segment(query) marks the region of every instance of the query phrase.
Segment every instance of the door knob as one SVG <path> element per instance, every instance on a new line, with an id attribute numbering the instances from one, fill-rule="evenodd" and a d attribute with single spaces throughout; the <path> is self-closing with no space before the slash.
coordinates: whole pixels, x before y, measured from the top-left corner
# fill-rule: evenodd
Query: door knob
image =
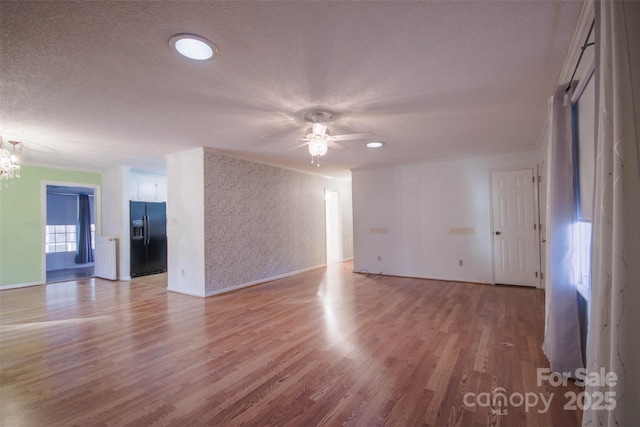
<path id="1" fill-rule="evenodd" d="M 501 235 L 501 232 L 500 231 L 496 231 L 495 234 L 497 235 Z"/>

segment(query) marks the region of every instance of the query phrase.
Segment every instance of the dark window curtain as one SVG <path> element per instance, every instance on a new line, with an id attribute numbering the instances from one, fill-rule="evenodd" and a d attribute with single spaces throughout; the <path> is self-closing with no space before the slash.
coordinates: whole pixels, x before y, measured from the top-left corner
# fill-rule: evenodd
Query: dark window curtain
<path id="1" fill-rule="evenodd" d="M 91 242 L 91 228 L 90 230 L 91 221 L 90 206 L 89 195 L 79 195 L 78 200 L 78 218 L 77 241 L 77 250 L 75 260 L 76 263 L 86 263 L 93 262 L 94 260 L 93 252 Z"/>

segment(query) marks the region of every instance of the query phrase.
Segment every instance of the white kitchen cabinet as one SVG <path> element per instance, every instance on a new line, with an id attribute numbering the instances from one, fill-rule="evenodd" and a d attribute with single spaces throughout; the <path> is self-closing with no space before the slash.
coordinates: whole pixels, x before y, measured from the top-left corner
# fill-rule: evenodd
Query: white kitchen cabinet
<path id="1" fill-rule="evenodd" d="M 130 200 L 138 201 L 161 202 L 167 202 L 167 185 L 166 176 L 131 173 L 129 177 Z"/>

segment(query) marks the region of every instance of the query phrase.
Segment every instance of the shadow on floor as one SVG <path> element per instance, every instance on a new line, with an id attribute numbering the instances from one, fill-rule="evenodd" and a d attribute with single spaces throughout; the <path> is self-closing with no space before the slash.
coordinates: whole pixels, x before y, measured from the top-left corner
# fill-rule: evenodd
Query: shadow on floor
<path id="1" fill-rule="evenodd" d="M 46 283 L 50 283 L 67 281 L 93 277 L 94 275 L 94 266 L 86 266 L 88 267 L 83 267 L 46 271 Z"/>

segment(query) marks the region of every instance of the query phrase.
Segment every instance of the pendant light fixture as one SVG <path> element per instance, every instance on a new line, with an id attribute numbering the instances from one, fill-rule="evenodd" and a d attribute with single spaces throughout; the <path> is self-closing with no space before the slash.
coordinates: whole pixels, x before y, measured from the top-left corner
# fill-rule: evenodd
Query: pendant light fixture
<path id="1" fill-rule="evenodd" d="M 0 138 L 0 190 L 4 184 L 4 187 L 8 186 L 9 181 L 15 178 L 20 178 L 20 166 L 18 163 L 19 157 L 24 145 L 22 141 L 7 141 L 13 147 L 10 149 L 6 148 L 1 136 Z"/>

